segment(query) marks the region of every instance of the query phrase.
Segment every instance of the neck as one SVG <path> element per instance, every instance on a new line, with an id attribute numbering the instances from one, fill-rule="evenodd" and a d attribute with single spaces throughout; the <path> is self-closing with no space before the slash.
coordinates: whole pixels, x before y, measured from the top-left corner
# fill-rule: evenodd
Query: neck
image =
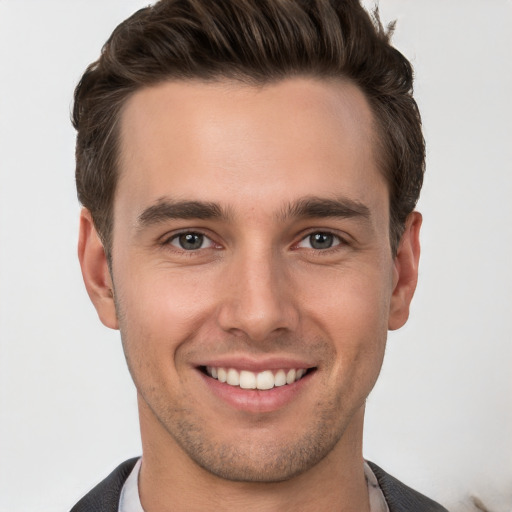
<path id="1" fill-rule="evenodd" d="M 369 512 L 369 501 L 363 465 L 362 448 L 362 431 L 364 412 L 364 406 L 356 414 L 331 452 L 317 464 L 306 471 L 288 480 L 274 483 L 248 482 L 236 482 L 223 479 L 198 466 L 179 446 L 156 419 L 149 410 L 140 409 L 143 455 L 139 483 L 139 490 L 142 506 L 146 512 L 190 512 L 207 510 L 275 512 L 285 510 L 299 510 L 303 512 L 315 512 L 319 510 L 342 512 Z"/>

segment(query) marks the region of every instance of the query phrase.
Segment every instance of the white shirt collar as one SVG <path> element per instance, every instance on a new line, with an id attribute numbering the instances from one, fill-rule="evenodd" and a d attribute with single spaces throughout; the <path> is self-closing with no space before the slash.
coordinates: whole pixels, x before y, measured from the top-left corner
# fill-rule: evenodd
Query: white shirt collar
<path id="1" fill-rule="evenodd" d="M 121 492 L 118 512 L 144 512 L 140 500 L 138 488 L 138 479 L 142 458 L 139 458 L 124 485 Z"/>

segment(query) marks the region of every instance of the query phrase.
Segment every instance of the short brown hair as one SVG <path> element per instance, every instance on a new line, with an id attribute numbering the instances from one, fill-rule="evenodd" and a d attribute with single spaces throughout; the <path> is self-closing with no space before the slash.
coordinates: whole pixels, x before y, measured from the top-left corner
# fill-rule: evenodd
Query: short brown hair
<path id="1" fill-rule="evenodd" d="M 119 124 L 121 110 L 128 97 L 137 90 L 166 80 L 206 80 L 232 79 L 260 85 L 293 76 L 349 79 L 364 92 L 376 120 L 379 164 L 388 184 L 390 201 L 390 238 L 392 250 L 396 252 L 407 217 L 415 207 L 423 181 L 425 150 L 419 111 L 412 95 L 413 72 L 409 61 L 389 43 L 392 26 L 384 29 L 376 11 L 371 18 L 357 0 L 161 0 L 154 5 L 140 10 L 118 26 L 103 47 L 100 58 L 88 67 L 74 92 L 73 124 L 77 131 L 76 160 L 76 181 L 79 200 L 90 212 L 107 254 L 110 259 L 113 201 L 118 174 Z"/>

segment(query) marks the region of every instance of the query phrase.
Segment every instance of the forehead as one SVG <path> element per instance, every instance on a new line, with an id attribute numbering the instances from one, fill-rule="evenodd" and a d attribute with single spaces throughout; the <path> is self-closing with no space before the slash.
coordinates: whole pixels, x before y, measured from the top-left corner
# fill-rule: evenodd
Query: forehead
<path id="1" fill-rule="evenodd" d="M 115 210 L 120 199 L 134 209 L 147 207 L 149 203 L 168 196 L 178 200 L 197 200 L 221 202 L 231 207 L 278 207 L 301 196 L 345 196 L 363 202 L 374 202 L 387 189 L 374 157 L 374 139 L 373 116 L 363 93 L 350 82 L 294 78 L 258 87 L 227 81 L 207 83 L 197 81 L 167 82 L 138 91 L 127 102 L 122 112 L 120 140 L 120 173 L 115 202 Z"/>

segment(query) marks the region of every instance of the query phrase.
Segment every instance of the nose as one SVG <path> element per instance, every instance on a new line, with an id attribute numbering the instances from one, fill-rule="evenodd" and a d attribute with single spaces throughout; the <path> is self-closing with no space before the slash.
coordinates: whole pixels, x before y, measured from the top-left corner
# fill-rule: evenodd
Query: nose
<path id="1" fill-rule="evenodd" d="M 293 293 L 290 273 L 282 259 L 270 250 L 262 251 L 258 254 L 241 254 L 227 265 L 225 274 L 223 299 L 218 312 L 218 323 L 223 330 L 232 334 L 243 336 L 252 341 L 259 342 L 269 341 L 277 335 L 295 330 L 299 320 L 299 313 L 293 298 Z"/>

